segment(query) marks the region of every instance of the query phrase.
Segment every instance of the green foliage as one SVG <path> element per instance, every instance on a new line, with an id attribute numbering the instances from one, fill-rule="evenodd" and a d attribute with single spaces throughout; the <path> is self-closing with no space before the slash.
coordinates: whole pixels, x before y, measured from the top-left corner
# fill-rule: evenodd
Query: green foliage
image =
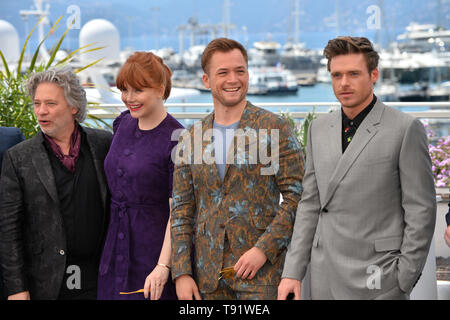
<path id="1" fill-rule="evenodd" d="M 310 124 L 312 120 L 316 118 L 315 110 L 315 106 L 312 112 L 309 112 L 307 115 L 299 125 L 296 124 L 293 118 L 289 112 L 288 111 L 284 112 L 280 112 L 287 120 L 293 129 L 297 139 L 300 143 L 302 148 L 303 157 L 306 158 L 306 146 L 307 142 L 308 130 Z"/>
<path id="2" fill-rule="evenodd" d="M 24 76 L 17 77 L 11 77 L 5 78 L 1 81 L 0 90 L 0 126 L 5 126 L 9 127 L 12 126 L 20 128 L 25 137 L 28 138 L 32 136 L 37 132 L 39 127 L 33 111 L 31 98 L 28 95 L 24 94 L 25 90 L 23 87 L 24 79 Z"/>
<path id="3" fill-rule="evenodd" d="M 31 97 L 26 93 L 25 83 L 30 74 L 46 70 L 52 67 L 63 66 L 67 64 L 78 54 L 86 53 L 91 51 L 103 49 L 103 47 L 91 48 L 82 52 L 82 50 L 92 46 L 92 44 L 82 47 L 68 54 L 67 58 L 55 63 L 55 57 L 71 27 L 68 27 L 59 39 L 55 43 L 50 52 L 51 52 L 49 60 L 37 65 L 38 59 L 41 46 L 57 28 L 63 16 L 61 16 L 50 29 L 35 50 L 29 65 L 24 71 L 23 68 L 24 58 L 29 39 L 38 25 L 43 19 L 39 20 L 28 35 L 22 48 L 19 60 L 16 66 L 9 66 L 1 50 L 0 51 L 0 58 L 3 65 L 3 69 L 0 73 L 0 126 L 15 127 L 20 128 L 26 139 L 29 138 L 38 132 L 39 128 L 34 112 Z M 75 71 L 77 73 L 99 62 L 101 59 L 92 63 Z M 95 119 L 89 115 L 87 116 L 93 119 L 96 124 L 100 122 L 105 126 L 110 127 L 109 125 L 99 119 Z"/>

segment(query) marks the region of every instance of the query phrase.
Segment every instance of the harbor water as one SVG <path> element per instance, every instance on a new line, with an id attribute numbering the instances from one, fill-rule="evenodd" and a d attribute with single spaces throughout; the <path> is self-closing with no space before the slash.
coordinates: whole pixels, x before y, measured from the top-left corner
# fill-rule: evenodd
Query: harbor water
<path id="1" fill-rule="evenodd" d="M 338 102 L 333 92 L 331 83 L 316 83 L 315 85 L 309 86 L 300 86 L 296 94 L 287 94 L 255 95 L 247 95 L 247 99 L 257 106 L 260 103 L 276 103 L 311 102 L 327 102 L 334 103 Z M 208 92 L 202 92 L 197 95 L 191 95 L 183 97 L 169 98 L 168 103 L 212 103 L 212 95 Z M 200 107 L 189 107 L 185 108 L 177 107 L 170 107 L 168 112 L 213 112 L 212 107 L 208 108 Z M 312 111 L 311 108 L 305 107 L 288 108 L 290 112 L 303 112 Z M 427 107 L 419 108 L 401 107 L 401 110 L 406 111 L 424 111 L 428 109 Z M 279 107 L 275 108 L 267 108 L 273 112 L 287 111 L 287 108 Z M 315 111 L 322 112 L 326 112 L 329 107 L 317 107 Z"/>

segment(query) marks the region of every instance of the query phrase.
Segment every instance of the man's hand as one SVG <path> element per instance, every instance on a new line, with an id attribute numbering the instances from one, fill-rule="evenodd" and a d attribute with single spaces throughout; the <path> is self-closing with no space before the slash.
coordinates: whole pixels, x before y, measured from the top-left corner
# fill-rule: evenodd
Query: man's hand
<path id="1" fill-rule="evenodd" d="M 286 300 L 288 295 L 291 293 L 295 294 L 294 295 L 294 300 L 300 300 L 301 296 L 301 283 L 299 280 L 288 278 L 283 278 L 280 283 L 278 287 L 278 295 L 277 299 L 280 300 Z"/>
<path id="2" fill-rule="evenodd" d="M 265 253 L 260 249 L 256 247 L 253 247 L 242 255 L 234 267 L 234 271 L 235 271 L 238 278 L 246 279 L 248 278 L 249 280 L 253 279 L 259 269 L 264 265 L 267 260 Z"/>
<path id="3" fill-rule="evenodd" d="M 193 300 L 194 297 L 195 299 L 196 300 L 201 300 L 201 296 L 200 296 L 198 288 L 193 278 L 189 275 L 183 275 L 175 279 L 176 290 L 177 296 L 179 300 Z"/>
<path id="4" fill-rule="evenodd" d="M 445 234 L 444 232 L 444 237 L 445 241 L 450 248 L 450 227 L 449 225 L 446 229 Z"/>
<path id="5" fill-rule="evenodd" d="M 30 300 L 30 296 L 29 291 L 24 291 L 19 293 L 18 293 L 8 296 L 8 300 Z"/>

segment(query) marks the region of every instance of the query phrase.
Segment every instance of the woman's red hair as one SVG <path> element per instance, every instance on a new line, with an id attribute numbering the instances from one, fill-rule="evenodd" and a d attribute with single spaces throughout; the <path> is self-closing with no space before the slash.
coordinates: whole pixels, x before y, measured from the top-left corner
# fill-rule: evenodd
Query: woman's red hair
<path id="1" fill-rule="evenodd" d="M 163 100 L 165 100 L 169 97 L 171 89 L 171 77 L 172 73 L 169 67 L 163 63 L 163 60 L 158 56 L 150 52 L 136 52 L 130 56 L 120 70 L 116 78 L 116 85 L 119 90 L 123 90 L 126 89 L 126 84 L 136 89 L 151 88 L 164 88 Z"/>

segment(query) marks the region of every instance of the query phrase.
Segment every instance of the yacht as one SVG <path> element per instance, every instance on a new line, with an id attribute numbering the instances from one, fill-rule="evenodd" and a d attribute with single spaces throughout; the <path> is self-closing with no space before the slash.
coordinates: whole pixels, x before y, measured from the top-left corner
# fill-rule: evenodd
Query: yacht
<path id="1" fill-rule="evenodd" d="M 326 58 L 322 58 L 320 61 L 320 65 L 317 71 L 317 82 L 322 83 L 331 83 L 331 76 L 327 66 L 328 61 Z"/>
<path id="2" fill-rule="evenodd" d="M 432 51 L 434 50 L 440 52 L 448 51 L 450 47 L 450 31 L 442 27 L 438 27 L 433 24 L 419 24 L 412 22 L 406 27 L 406 31 L 398 36 L 397 39 L 399 44 L 399 48 L 401 51 L 422 53 Z"/>
<path id="3" fill-rule="evenodd" d="M 429 101 L 450 101 L 450 81 L 445 81 L 434 87 L 429 88 L 427 92 L 428 100 Z"/>
<path id="4" fill-rule="evenodd" d="M 304 43 L 287 42 L 283 47 L 283 49 L 280 55 L 280 63 L 286 68 L 290 70 L 295 74 L 297 81 L 299 85 L 314 85 L 317 81 L 317 73 L 320 66 L 321 66 L 320 61 L 322 56 L 311 50 L 306 49 Z"/>
<path id="5" fill-rule="evenodd" d="M 174 49 L 170 47 L 165 47 L 167 48 L 163 48 L 156 50 L 149 50 L 152 52 L 156 55 L 162 58 L 164 62 L 172 71 L 174 70 L 178 70 L 182 68 L 183 63 L 182 59 L 180 55 L 176 53 Z"/>
<path id="6" fill-rule="evenodd" d="M 249 70 L 249 84 L 248 95 L 253 95 L 285 94 L 296 94 L 299 88 L 295 77 L 290 70 L 272 67 L 251 67 Z"/>
<path id="7" fill-rule="evenodd" d="M 398 101 L 398 95 L 397 97 L 398 88 L 398 84 L 395 82 L 388 80 L 390 81 L 382 81 L 378 80 L 374 88 L 374 92 L 377 97 L 382 101 L 387 102 L 394 102 Z"/>
<path id="8" fill-rule="evenodd" d="M 441 101 L 445 98 L 445 94 L 441 98 L 437 91 L 431 94 L 435 97 L 431 98 L 430 88 L 434 86 L 433 84 L 448 80 L 450 73 L 450 66 L 445 63 L 436 51 L 432 51 L 424 53 L 416 52 L 409 52 L 405 51 L 401 52 L 399 48 L 395 48 L 390 51 L 381 51 L 379 66 L 380 72 L 379 89 L 382 96 L 386 95 L 385 101 L 393 101 L 397 100 L 407 102 L 432 101 Z M 396 92 L 394 96 L 392 91 L 394 88 L 394 83 Z"/>
<path id="9" fill-rule="evenodd" d="M 200 69 L 201 69 L 201 57 L 203 52 L 206 47 L 205 45 L 195 45 L 193 46 L 192 46 L 187 50 L 183 52 L 182 56 L 182 60 L 184 64 L 185 67 L 189 70 L 193 72 L 195 72 Z"/>
<path id="10" fill-rule="evenodd" d="M 275 67 L 280 61 L 280 55 L 278 51 L 281 47 L 280 43 L 272 41 L 258 41 L 253 43 L 253 48 L 248 49 L 249 62 L 249 66 L 262 67 Z"/>
<path id="11" fill-rule="evenodd" d="M 303 43 L 294 43 L 288 42 L 283 46 L 283 50 L 280 55 L 280 61 L 282 65 L 291 70 L 300 70 L 316 72 L 320 65 L 320 60 L 323 56 L 320 54 L 316 54 L 314 51 L 306 49 L 305 44 Z"/>

